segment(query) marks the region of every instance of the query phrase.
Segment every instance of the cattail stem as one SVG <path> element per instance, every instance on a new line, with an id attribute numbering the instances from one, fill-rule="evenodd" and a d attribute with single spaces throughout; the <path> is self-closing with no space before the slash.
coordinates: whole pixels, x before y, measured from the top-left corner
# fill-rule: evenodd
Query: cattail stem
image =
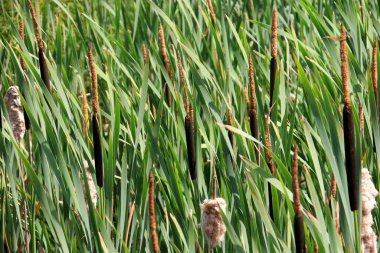
<path id="1" fill-rule="evenodd" d="M 41 77 L 49 91 L 50 92 L 53 90 L 49 81 L 49 74 L 46 60 L 45 51 L 44 45 L 41 37 L 40 28 L 39 28 L 37 16 L 33 5 L 31 1 L 32 0 L 28 0 L 28 5 L 32 15 L 32 18 L 35 32 L 38 48 L 38 53 Z"/>
<path id="2" fill-rule="evenodd" d="M 379 109 L 378 92 L 378 81 L 377 62 L 377 44 L 378 40 L 376 39 L 373 46 L 372 63 L 372 83 L 375 96 L 376 106 L 376 113 Z"/>
<path id="3" fill-rule="evenodd" d="M 272 107 L 273 103 L 273 97 L 274 93 L 277 69 L 277 47 L 278 49 L 277 42 L 277 10 L 275 9 L 274 8 L 272 17 L 271 38 L 271 51 L 270 72 L 270 107 Z"/>
<path id="4" fill-rule="evenodd" d="M 257 140 L 259 140 L 259 129 L 258 124 L 257 109 L 256 94 L 255 90 L 254 69 L 254 68 L 251 56 L 249 59 L 249 84 L 251 92 L 250 103 L 249 115 L 250 119 L 250 125 L 252 137 L 256 139 Z M 260 162 L 260 157 L 259 148 L 257 144 L 255 142 L 255 156 L 257 164 L 261 163 Z"/>
<path id="5" fill-rule="evenodd" d="M 170 79 L 173 80 L 173 76 L 172 69 L 170 63 L 169 56 L 168 58 L 165 42 L 164 32 L 161 24 L 159 27 L 159 36 L 160 42 L 161 54 L 162 60 L 165 66 L 165 68 L 167 72 Z M 167 102 L 169 107 L 171 107 L 171 94 L 170 90 L 166 81 L 165 81 L 164 85 L 164 89 L 166 96 Z"/>
<path id="6" fill-rule="evenodd" d="M 293 161 L 292 165 L 293 183 L 294 208 L 295 213 L 294 224 L 295 236 L 296 252 L 306 252 L 305 243 L 305 237 L 303 219 L 300 201 L 299 179 L 298 178 L 298 148 L 297 144 L 295 144 L 294 149 Z"/>
<path id="7" fill-rule="evenodd" d="M 93 113 L 92 118 L 92 127 L 93 135 L 94 153 L 95 167 L 96 173 L 97 183 L 99 187 L 103 187 L 104 180 L 103 177 L 103 164 L 102 153 L 101 130 L 101 126 L 99 116 L 99 105 L 97 75 L 94 62 L 93 61 L 92 48 L 90 45 L 88 52 L 89 65 L 90 65 L 92 81 L 92 109 Z"/>
<path id="8" fill-rule="evenodd" d="M 155 253 L 160 252 L 158 238 L 156 228 L 155 212 L 154 193 L 154 177 L 152 171 L 150 171 L 149 176 L 149 204 L 150 222 L 151 238 L 152 242 L 152 246 Z"/>
<path id="9" fill-rule="evenodd" d="M 178 66 L 181 82 L 184 92 L 184 99 L 186 115 L 185 120 L 185 127 L 187 147 L 187 152 L 189 165 L 190 175 L 192 180 L 196 179 L 197 175 L 196 166 L 195 145 L 194 126 L 194 118 L 192 106 L 190 104 L 187 89 L 187 85 L 182 64 L 182 60 L 181 60 L 179 52 L 177 52 L 177 56 Z"/>
<path id="10" fill-rule="evenodd" d="M 347 179 L 349 192 L 350 206 L 352 211 L 358 210 L 358 186 L 359 188 L 358 175 L 356 154 L 355 141 L 355 132 L 353 115 L 350 98 L 349 85 L 348 57 L 347 51 L 346 42 L 347 35 L 343 23 L 341 23 L 340 53 L 341 61 L 341 68 L 342 80 L 344 96 L 343 100 L 344 104 L 343 113 L 344 139 L 345 148 L 346 166 Z"/>
<path id="11" fill-rule="evenodd" d="M 230 95 L 227 95 L 227 104 L 228 108 L 227 117 L 227 124 L 232 127 L 233 125 L 232 107 L 232 105 Z M 234 144 L 234 140 L 233 133 L 231 130 L 228 130 L 228 135 L 232 148 Z"/>
<path id="12" fill-rule="evenodd" d="M 24 25 L 23 21 L 21 21 L 19 26 L 19 30 L 20 36 L 22 40 L 23 42 L 25 37 L 24 30 Z M 24 107 L 23 111 L 24 113 L 25 122 L 25 126 L 27 130 L 30 129 L 30 121 Z M 26 65 L 25 61 L 21 55 L 20 58 L 20 63 L 24 73 L 26 73 Z M 25 97 L 23 91 L 22 93 L 23 97 Z"/>

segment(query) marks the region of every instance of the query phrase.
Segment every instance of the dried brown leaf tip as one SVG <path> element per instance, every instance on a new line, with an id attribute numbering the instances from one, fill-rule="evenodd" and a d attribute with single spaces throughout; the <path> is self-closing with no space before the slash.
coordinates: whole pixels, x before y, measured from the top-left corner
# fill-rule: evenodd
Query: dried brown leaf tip
<path id="1" fill-rule="evenodd" d="M 213 8 L 212 0 L 207 0 L 208 5 L 210 13 L 211 18 L 214 25 L 215 25 L 216 20 L 216 16 Z"/>
<path id="2" fill-rule="evenodd" d="M 153 173 L 154 172 L 150 171 L 149 176 L 149 206 L 150 222 L 151 238 L 152 242 L 152 246 L 155 253 L 159 252 L 160 251 L 157 233 L 156 228 L 155 206 L 154 197 L 154 186 L 155 188 L 154 182 L 154 178 Z"/>
<path id="3" fill-rule="evenodd" d="M 23 139 L 26 130 L 25 127 L 25 122 L 23 108 L 19 94 L 18 88 L 15 86 L 10 86 L 6 93 L 4 97 L 4 102 L 6 106 L 13 133 L 14 136 L 18 143 L 19 142 Z"/>
<path id="4" fill-rule="evenodd" d="M 373 88 L 375 95 L 376 106 L 377 110 L 379 108 L 378 93 L 378 81 L 377 62 L 377 48 L 378 40 L 376 39 L 373 46 L 372 61 L 372 82 Z"/>
<path id="5" fill-rule="evenodd" d="M 95 65 L 93 60 L 92 47 L 90 46 L 88 50 L 88 58 L 91 72 L 92 82 L 92 108 L 93 112 L 92 119 L 92 131 L 93 135 L 94 155 L 97 183 L 99 187 L 103 187 L 103 161 L 102 156 L 101 127 L 99 115 L 98 87 L 97 76 Z"/>
<path id="6" fill-rule="evenodd" d="M 362 233 L 361 231 L 362 248 L 361 252 L 366 253 L 372 253 L 376 252 L 377 248 L 377 237 L 372 227 L 374 222 L 372 215 L 372 211 L 376 206 L 376 198 L 379 194 L 379 193 L 372 181 L 370 173 L 367 168 L 363 168 L 361 173 L 362 175 Z"/>
<path id="7" fill-rule="evenodd" d="M 249 85 L 251 93 L 250 102 L 249 115 L 250 119 L 250 123 L 251 133 L 254 138 L 258 140 L 259 138 L 258 118 L 257 113 L 257 107 L 256 96 L 255 87 L 254 72 L 254 68 L 252 59 L 250 56 L 249 61 Z M 255 153 L 256 161 L 259 165 L 259 149 L 257 144 L 255 142 Z"/>
<path id="8" fill-rule="evenodd" d="M 306 252 L 305 243 L 305 237 L 303 219 L 300 200 L 299 178 L 298 177 L 298 146 L 296 143 L 294 146 L 294 152 L 292 164 L 293 187 L 294 209 L 295 213 L 294 222 L 295 240 L 296 248 L 296 252 Z"/>
<path id="9" fill-rule="evenodd" d="M 144 64 L 148 64 L 147 63 L 149 60 L 149 52 L 144 43 L 143 48 L 143 58 Z"/>

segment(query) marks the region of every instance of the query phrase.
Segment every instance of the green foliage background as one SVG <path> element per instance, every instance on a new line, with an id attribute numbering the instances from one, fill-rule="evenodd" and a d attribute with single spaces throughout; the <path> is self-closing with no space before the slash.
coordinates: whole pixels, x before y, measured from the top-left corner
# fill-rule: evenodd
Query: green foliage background
<path id="1" fill-rule="evenodd" d="M 380 150 L 379 113 L 376 109 L 371 80 L 372 46 L 380 31 L 380 5 L 375 1 L 345 1 L 313 0 L 287 1 L 219 0 L 213 1 L 217 19 L 214 27 L 206 1 L 169 0 L 161 1 L 144 0 L 128 1 L 42 1 L 38 16 L 46 51 L 53 93 L 49 93 L 40 77 L 36 42 L 31 18 L 26 1 L 1 1 L 0 92 L 2 98 L 10 85 L 18 85 L 25 95 L 22 101 L 31 122 L 31 132 L 19 148 L 12 134 L 4 103 L 0 98 L 3 128 L 0 133 L 0 246 L 7 242 L 10 249 L 16 250 L 18 243 L 26 252 L 24 213 L 21 203 L 25 201 L 30 235 L 30 252 L 126 252 L 152 252 L 149 226 L 148 195 L 148 174 L 156 160 L 155 181 L 155 198 L 157 229 L 161 252 L 207 252 L 207 243 L 197 225 L 200 221 L 200 203 L 212 194 L 212 170 L 217 171 L 218 195 L 226 199 L 228 206 L 223 218 L 227 226 L 226 240 L 213 252 L 294 252 L 291 161 L 293 139 L 300 145 L 301 202 L 303 210 L 308 251 L 313 252 L 317 246 L 320 252 L 360 252 L 361 221 L 349 210 L 348 187 L 346 178 L 341 109 L 343 95 L 340 74 L 339 42 L 324 37 L 339 37 L 339 22 L 344 22 L 349 35 L 348 42 L 351 98 L 353 105 L 357 145 L 358 167 L 368 167 L 376 187 L 380 188 L 380 160 L 374 150 Z M 93 42 L 99 82 L 100 103 L 102 122 L 109 125 L 109 132 L 103 134 L 105 187 L 98 190 L 98 205 L 87 210 L 82 189 L 84 173 L 83 160 L 92 160 L 92 147 L 82 130 L 82 117 L 80 92 L 84 87 L 91 92 L 85 81 L 88 75 L 87 51 L 89 42 Z M 266 163 L 263 141 L 251 138 L 244 89 L 248 89 L 248 58 L 251 53 L 255 67 L 260 136 L 264 136 L 264 115 L 268 112 L 269 94 L 270 29 L 273 7 L 278 9 L 279 24 L 278 39 L 279 44 L 278 69 L 275 98 L 270 128 L 276 173 L 272 178 Z M 177 65 L 177 50 L 181 55 L 195 116 L 197 180 L 191 181 L 188 169 L 184 123 L 185 112 Z M 158 29 L 162 23 L 174 78 L 170 81 L 160 56 Z M 342 241 L 335 227 L 336 214 L 328 201 L 332 174 L 336 177 L 338 193 L 332 204 L 339 203 Z M 231 95 L 235 145 L 230 145 L 225 122 L 228 107 L 226 101 L 227 94 Z M 274 221 L 269 218 L 267 181 L 274 187 Z M 166 104 L 162 85 L 166 79 L 174 99 L 172 108 Z M 364 130 L 359 131 L 358 104 L 364 107 Z M 257 164 L 254 157 L 254 141 L 261 145 L 261 164 Z M 380 233 L 380 212 L 373 211 L 375 233 Z M 18 35 L 18 24 L 21 19 L 25 24 L 25 44 Z M 20 160 L 24 165 L 28 180 L 24 189 L 20 175 Z M 150 50 L 149 64 L 144 65 L 142 55 L 143 44 Z M 19 60 L 20 54 L 27 63 L 27 74 L 23 76 Z M 157 118 L 153 118 L 153 106 L 157 112 Z"/>

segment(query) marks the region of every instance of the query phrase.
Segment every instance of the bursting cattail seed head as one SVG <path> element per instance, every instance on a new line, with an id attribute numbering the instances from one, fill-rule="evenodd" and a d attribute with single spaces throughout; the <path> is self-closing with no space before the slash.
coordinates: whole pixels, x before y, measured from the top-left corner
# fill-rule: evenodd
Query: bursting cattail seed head
<path id="1" fill-rule="evenodd" d="M 156 228 L 155 206 L 154 199 L 154 177 L 152 171 L 150 171 L 149 176 L 149 206 L 150 222 L 151 238 L 152 242 L 152 246 L 155 253 L 160 252 L 158 238 Z"/>
<path id="2" fill-rule="evenodd" d="M 89 169 L 89 166 L 87 160 L 84 160 L 83 162 L 86 175 L 90 193 L 91 201 L 94 207 L 96 207 L 97 203 L 97 196 L 98 196 L 97 192 L 93 179 L 92 175 Z M 84 182 L 83 184 L 83 188 L 82 189 L 85 195 L 84 195 L 87 207 L 88 209 L 88 201 L 85 186 Z"/>
<path id="3" fill-rule="evenodd" d="M 361 173 L 362 177 L 362 230 L 361 234 L 362 246 L 362 251 L 360 252 L 367 253 L 371 253 L 376 252 L 377 248 L 377 236 L 373 230 L 372 226 L 374 222 L 372 215 L 372 211 L 376 206 L 376 198 L 379 194 L 379 193 L 372 181 L 371 176 L 367 168 L 363 168 Z"/>
<path id="4" fill-rule="evenodd" d="M 6 106 L 14 137 L 19 142 L 23 139 L 26 130 L 25 127 L 25 123 L 23 107 L 21 101 L 19 94 L 18 88 L 15 86 L 10 86 L 6 93 L 4 97 L 4 102 Z"/>
<path id="5" fill-rule="evenodd" d="M 204 234 L 210 246 L 214 247 L 222 241 L 224 240 L 224 236 L 226 231 L 226 227 L 220 213 L 222 210 L 225 214 L 226 208 L 226 201 L 222 198 L 217 198 L 213 199 L 206 199 L 201 205 L 201 227 Z"/>

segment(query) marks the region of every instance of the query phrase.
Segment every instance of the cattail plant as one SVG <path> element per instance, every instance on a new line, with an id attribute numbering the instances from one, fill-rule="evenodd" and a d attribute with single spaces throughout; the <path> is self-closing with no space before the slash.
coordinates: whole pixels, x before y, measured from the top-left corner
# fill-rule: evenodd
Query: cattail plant
<path id="1" fill-rule="evenodd" d="M 28 0 L 28 5 L 31 12 L 36 37 L 38 49 L 38 54 L 40 67 L 40 71 L 41 77 L 49 91 L 51 92 L 52 88 L 49 81 L 49 74 L 46 59 L 45 50 L 43 42 L 41 37 L 40 30 L 38 22 L 36 13 L 33 5 L 31 1 L 32 0 Z"/>
<path id="2" fill-rule="evenodd" d="M 22 20 L 19 25 L 19 30 L 20 36 L 22 40 L 23 42 L 25 37 L 24 28 L 24 24 Z M 22 110 L 24 111 L 25 125 L 26 129 L 30 129 L 30 121 L 27 114 L 26 113 L 25 109 Z M 26 65 L 25 61 L 21 55 L 20 58 L 20 63 L 23 71 L 26 73 Z"/>
<path id="3" fill-rule="evenodd" d="M 172 69 L 170 63 L 169 56 L 168 58 L 165 42 L 164 32 L 161 24 L 159 27 L 159 34 L 160 44 L 161 54 L 162 60 L 165 66 L 165 68 L 167 72 L 170 79 L 173 80 L 173 76 Z M 164 84 L 164 92 L 166 93 L 166 97 L 169 108 L 171 105 L 171 95 L 169 87 L 166 81 Z"/>
<path id="4" fill-rule="evenodd" d="M 276 175 L 275 174 L 275 168 L 272 155 L 272 151 L 271 142 L 269 125 L 270 121 L 270 113 L 267 114 L 265 118 L 265 143 L 267 150 L 266 154 L 267 160 L 267 164 L 271 172 L 272 176 Z M 273 220 L 274 217 L 272 201 L 272 189 L 270 184 L 268 182 L 268 188 L 269 204 L 270 216 Z"/>
<path id="5" fill-rule="evenodd" d="M 159 252 L 160 251 L 157 233 L 156 228 L 155 206 L 154 197 L 154 177 L 152 171 L 150 171 L 149 176 L 149 204 L 150 224 L 150 228 L 152 244 L 153 249 L 155 253 Z"/>
<path id="6" fill-rule="evenodd" d="M 348 53 L 347 55 L 346 41 L 347 35 L 343 23 L 341 23 L 340 53 L 341 61 L 341 71 L 343 88 L 344 96 L 343 100 L 344 104 L 343 113 L 344 135 L 345 152 L 346 162 L 346 169 L 348 186 L 349 192 L 350 206 L 352 211 L 358 210 L 358 175 L 356 154 L 355 143 L 355 133 L 353 115 L 350 98 L 349 85 Z"/>
<path id="7" fill-rule="evenodd" d="M 278 49 L 277 42 L 277 10 L 275 9 L 274 8 L 272 17 L 271 36 L 271 51 L 270 72 L 270 107 L 272 107 L 273 103 L 273 98 L 277 68 L 277 47 Z"/>
<path id="8" fill-rule="evenodd" d="M 216 196 L 216 177 L 214 174 L 213 187 L 213 195 L 212 199 L 208 199 L 204 200 L 202 204 L 200 205 L 201 209 L 201 222 L 200 226 L 208 242 L 209 246 L 209 253 L 211 252 L 213 247 L 214 247 L 222 241 L 224 240 L 225 233 L 226 231 L 226 227 L 223 220 L 220 211 L 222 210 L 224 214 L 226 210 L 226 203 L 224 199 L 219 197 L 218 199 Z"/>
<path id="9" fill-rule="evenodd" d="M 232 127 L 233 123 L 232 109 L 232 105 L 230 96 L 228 93 L 227 98 L 227 105 L 228 109 L 227 116 L 227 124 Z M 228 136 L 232 147 L 234 144 L 233 132 L 230 130 L 228 130 Z"/>
<path id="10" fill-rule="evenodd" d="M 305 237 L 303 219 L 300 200 L 300 194 L 298 174 L 298 145 L 294 143 L 294 152 L 292 164 L 292 176 L 293 194 L 294 202 L 293 200 L 295 216 L 294 219 L 294 224 L 296 251 L 298 253 L 302 252 L 306 252 L 305 243 Z"/>
<path id="11" fill-rule="evenodd" d="M 376 113 L 379 109 L 378 92 L 378 82 L 377 63 L 377 46 L 378 40 L 376 39 L 373 46 L 372 63 L 372 84 L 375 96 L 376 106 Z"/>
<path id="12" fill-rule="evenodd" d="M 4 97 L 4 102 L 6 106 L 13 133 L 14 136 L 18 143 L 22 140 L 26 132 L 24 115 L 23 108 L 19 94 L 18 87 L 16 86 L 10 86 L 6 93 Z"/>
<path id="13" fill-rule="evenodd" d="M 184 99 L 186 116 L 185 117 L 185 127 L 187 147 L 187 151 L 189 166 L 190 174 L 192 180 L 196 179 L 197 175 L 196 166 L 195 145 L 194 126 L 194 120 L 193 109 L 189 101 L 187 89 L 187 85 L 181 59 L 179 52 L 177 52 L 178 69 L 179 71 L 181 83 L 184 91 Z"/>
<path id="14" fill-rule="evenodd" d="M 259 129 L 258 124 L 257 109 L 256 96 L 255 87 L 254 72 L 254 68 L 252 60 L 252 56 L 249 59 L 249 84 L 251 92 L 250 101 L 249 114 L 250 122 L 250 126 L 252 137 L 256 139 L 257 140 L 259 140 Z M 259 165 L 260 161 L 260 157 L 259 148 L 257 144 L 255 142 L 255 155 L 256 161 Z"/>
<path id="15" fill-rule="evenodd" d="M 99 113 L 98 88 L 97 75 L 94 62 L 93 63 L 92 46 L 90 45 L 88 52 L 88 56 L 91 73 L 92 81 L 92 130 L 93 136 L 94 156 L 96 173 L 97 183 L 99 187 L 103 187 L 103 167 L 102 154 L 101 131 L 101 127 Z"/>
<path id="16" fill-rule="evenodd" d="M 93 207 L 96 207 L 97 203 L 97 198 L 98 196 L 94 181 L 93 182 L 93 178 L 91 172 L 90 172 L 88 163 L 85 159 L 83 162 L 83 163 L 85 171 L 90 194 L 91 200 Z M 85 183 L 83 183 L 82 188 L 83 191 L 85 195 L 84 195 L 87 208 L 88 208 L 88 201 L 86 192 Z"/>
<path id="17" fill-rule="evenodd" d="M 379 193 L 372 181 L 371 176 L 367 168 L 363 168 L 361 172 L 362 180 L 362 211 L 362 226 L 361 233 L 362 247 L 361 252 L 366 253 L 373 253 L 377 252 L 377 236 L 373 230 L 372 226 L 374 222 L 372 215 L 372 211 L 376 205 L 376 198 L 379 194 Z"/>

